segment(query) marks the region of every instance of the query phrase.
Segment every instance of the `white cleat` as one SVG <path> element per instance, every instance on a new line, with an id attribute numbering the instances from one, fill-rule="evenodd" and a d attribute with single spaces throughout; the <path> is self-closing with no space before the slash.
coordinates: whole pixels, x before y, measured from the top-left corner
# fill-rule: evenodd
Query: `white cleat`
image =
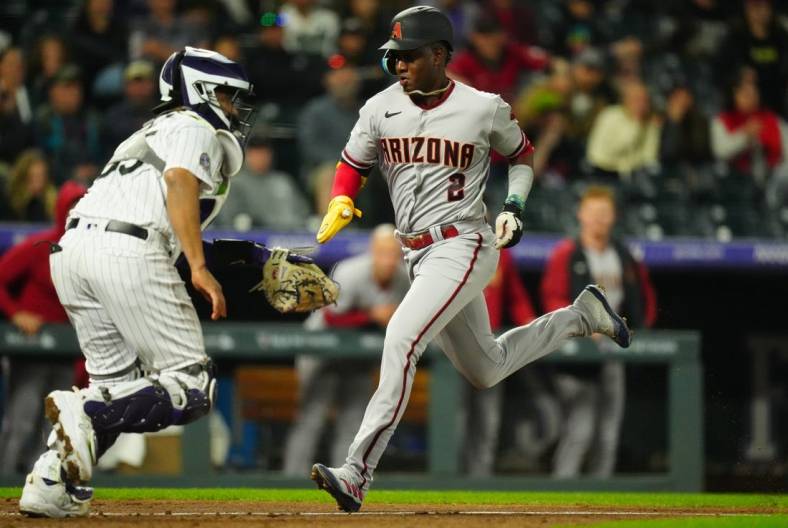
<path id="1" fill-rule="evenodd" d="M 593 332 L 598 332 L 607 335 L 621 347 L 626 348 L 630 345 L 632 334 L 625 319 L 618 315 L 611 307 L 601 287 L 594 285 L 587 285 L 574 301 L 573 305 L 584 313 L 589 319 Z"/>
<path id="2" fill-rule="evenodd" d="M 19 503 L 19 509 L 22 514 L 33 517 L 42 517 L 59 518 L 88 516 L 90 509 L 90 503 L 93 493 L 92 488 L 72 486 L 68 486 L 61 480 L 61 461 L 55 451 L 47 451 L 36 463 L 31 473 L 27 475 Z"/>
<path id="3" fill-rule="evenodd" d="M 357 512 L 360 508 L 364 497 L 364 493 L 359 485 L 358 478 L 351 470 L 344 468 L 329 468 L 319 463 L 313 465 L 311 472 L 311 479 L 316 482 L 318 488 L 326 491 L 335 499 L 340 510 L 350 513 Z"/>
<path id="4" fill-rule="evenodd" d="M 90 419 L 84 411 L 82 398 L 79 393 L 70 391 L 53 391 L 45 398 L 45 415 L 52 425 L 54 434 L 50 437 L 55 441 L 50 446 L 56 450 L 61 460 L 68 481 L 77 483 L 90 481 L 92 474 L 92 468 L 95 461 L 95 436 Z"/>

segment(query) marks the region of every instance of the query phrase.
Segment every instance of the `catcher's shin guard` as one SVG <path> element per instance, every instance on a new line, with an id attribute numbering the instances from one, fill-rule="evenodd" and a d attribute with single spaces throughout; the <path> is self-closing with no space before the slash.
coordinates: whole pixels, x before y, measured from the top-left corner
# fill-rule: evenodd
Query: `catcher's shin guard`
<path id="1" fill-rule="evenodd" d="M 158 431 L 172 425 L 182 425 L 190 423 L 207 414 L 213 403 L 216 385 L 208 367 L 200 365 L 195 369 L 189 368 L 172 372 L 168 371 L 131 381 L 123 382 L 109 386 L 97 386 L 86 389 L 84 409 L 90 418 L 97 437 L 104 438 L 107 448 L 114 440 L 113 435 L 124 432 L 138 433 Z"/>

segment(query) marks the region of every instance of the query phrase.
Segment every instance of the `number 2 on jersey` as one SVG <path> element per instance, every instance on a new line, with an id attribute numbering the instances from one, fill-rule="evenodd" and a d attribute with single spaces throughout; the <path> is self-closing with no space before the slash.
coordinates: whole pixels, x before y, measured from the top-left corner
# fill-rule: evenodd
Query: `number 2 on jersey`
<path id="1" fill-rule="evenodd" d="M 448 201 L 458 201 L 464 198 L 465 175 L 462 173 L 456 173 L 449 176 Z"/>

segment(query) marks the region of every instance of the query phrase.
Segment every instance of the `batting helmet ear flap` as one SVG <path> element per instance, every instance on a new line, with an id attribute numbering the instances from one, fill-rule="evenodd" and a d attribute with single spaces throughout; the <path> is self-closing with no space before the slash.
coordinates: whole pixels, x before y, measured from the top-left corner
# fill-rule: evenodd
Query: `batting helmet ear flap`
<path id="1" fill-rule="evenodd" d="M 381 60 L 381 66 L 384 72 L 390 75 L 397 75 L 396 70 L 396 56 L 391 50 L 387 50 L 384 54 Z"/>

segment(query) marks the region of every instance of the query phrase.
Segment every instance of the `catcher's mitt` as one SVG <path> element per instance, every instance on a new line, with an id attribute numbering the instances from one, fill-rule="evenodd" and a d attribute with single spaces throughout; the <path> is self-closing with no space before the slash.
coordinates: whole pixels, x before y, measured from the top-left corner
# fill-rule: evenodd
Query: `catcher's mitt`
<path id="1" fill-rule="evenodd" d="M 335 302 L 339 293 L 339 285 L 331 279 L 316 265 L 310 262 L 295 262 L 288 260 L 289 250 L 281 248 L 270 248 L 271 254 L 263 266 L 262 280 L 250 290 L 250 292 L 262 290 L 268 302 L 281 313 L 296 312 L 306 312 L 314 310 Z"/>

